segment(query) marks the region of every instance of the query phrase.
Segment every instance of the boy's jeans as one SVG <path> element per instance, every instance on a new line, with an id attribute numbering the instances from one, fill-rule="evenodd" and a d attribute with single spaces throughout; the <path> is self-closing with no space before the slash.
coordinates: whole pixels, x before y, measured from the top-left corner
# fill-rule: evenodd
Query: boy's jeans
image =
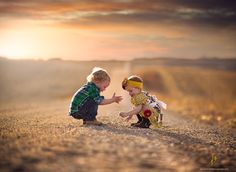
<path id="1" fill-rule="evenodd" d="M 92 121 L 96 119 L 97 112 L 98 108 L 98 105 L 94 100 L 90 99 L 86 101 L 83 106 L 79 107 L 78 108 L 78 112 L 72 114 L 70 115 L 77 119 L 82 119 L 86 121 Z"/>

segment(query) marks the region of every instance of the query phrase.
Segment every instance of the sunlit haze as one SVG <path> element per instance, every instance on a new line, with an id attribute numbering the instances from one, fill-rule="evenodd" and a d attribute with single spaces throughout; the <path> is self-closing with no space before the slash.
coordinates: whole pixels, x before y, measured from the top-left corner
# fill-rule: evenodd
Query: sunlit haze
<path id="1" fill-rule="evenodd" d="M 62 0 L 58 1 L 30 1 L 26 0 L 20 1 L 15 0 L 11 1 L 0 1 L 0 56 L 15 59 L 26 58 L 41 59 L 60 58 L 74 60 L 91 60 L 95 59 L 99 60 L 114 59 L 124 60 L 142 57 L 161 57 L 192 58 L 205 57 L 236 58 L 236 26 L 235 1 L 212 0 L 206 2 L 202 0 L 198 1 L 151 1 L 148 3 L 143 0 L 131 1 L 133 0 L 87 1 L 83 0 L 79 1 L 66 1 Z"/>

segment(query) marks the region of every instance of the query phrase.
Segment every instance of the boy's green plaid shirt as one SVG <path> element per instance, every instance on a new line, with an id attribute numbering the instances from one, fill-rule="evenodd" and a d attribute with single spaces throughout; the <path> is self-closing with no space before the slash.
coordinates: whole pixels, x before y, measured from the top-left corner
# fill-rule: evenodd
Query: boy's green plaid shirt
<path id="1" fill-rule="evenodd" d="M 72 114 L 78 111 L 78 107 L 81 107 L 88 99 L 92 99 L 93 100 L 98 104 L 102 103 L 101 102 L 104 98 L 104 96 L 100 96 L 100 91 L 94 83 L 90 82 L 89 82 L 83 86 L 73 95 L 70 106 L 69 114 Z"/>

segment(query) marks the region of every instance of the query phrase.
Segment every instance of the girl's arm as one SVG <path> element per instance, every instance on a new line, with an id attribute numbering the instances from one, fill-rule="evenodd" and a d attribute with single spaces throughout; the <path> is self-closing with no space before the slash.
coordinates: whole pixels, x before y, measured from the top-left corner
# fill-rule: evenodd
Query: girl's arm
<path id="1" fill-rule="evenodd" d="M 133 109 L 133 110 L 126 112 L 121 112 L 120 115 L 121 117 L 125 117 L 130 116 L 131 119 L 132 117 L 132 116 L 137 114 L 141 111 L 142 107 L 142 105 L 137 105 L 139 106 L 135 106 Z"/>
<path id="2" fill-rule="evenodd" d="M 112 97 L 113 98 L 107 99 L 103 99 L 101 103 L 99 104 L 101 105 L 105 105 L 110 104 L 115 102 L 118 103 L 122 100 L 122 97 L 121 96 L 117 96 L 116 97 L 115 92 Z"/>

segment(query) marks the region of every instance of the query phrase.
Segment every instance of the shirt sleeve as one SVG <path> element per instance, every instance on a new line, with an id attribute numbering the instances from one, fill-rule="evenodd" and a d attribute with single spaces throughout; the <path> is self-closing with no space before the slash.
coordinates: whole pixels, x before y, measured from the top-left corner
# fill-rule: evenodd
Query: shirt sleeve
<path id="1" fill-rule="evenodd" d="M 104 96 L 101 96 L 98 90 L 94 88 L 92 88 L 89 92 L 89 96 L 98 104 L 99 104 L 104 100 Z"/>
<path id="2" fill-rule="evenodd" d="M 102 104 L 100 103 L 104 100 L 104 96 L 100 96 L 100 95 L 96 97 L 95 96 L 93 100 L 98 104 Z"/>
<path id="3" fill-rule="evenodd" d="M 132 102 L 135 106 L 142 105 L 146 104 L 148 99 L 144 94 L 140 94 L 138 95 L 134 98 Z"/>

